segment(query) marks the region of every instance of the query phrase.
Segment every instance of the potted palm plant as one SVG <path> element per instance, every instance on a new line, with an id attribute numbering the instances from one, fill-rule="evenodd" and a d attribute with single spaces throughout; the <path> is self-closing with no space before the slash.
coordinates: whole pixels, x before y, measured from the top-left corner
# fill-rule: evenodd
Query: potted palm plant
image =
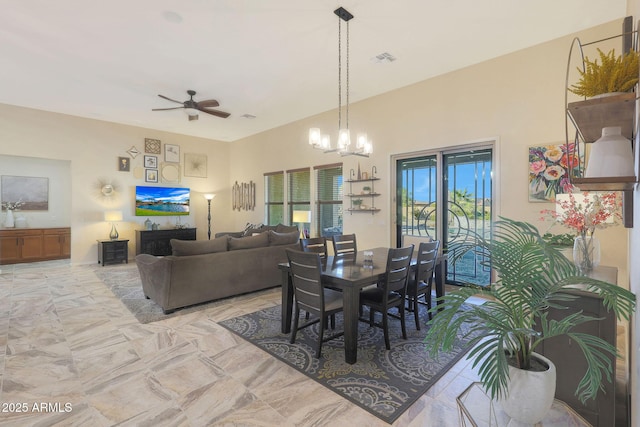
<path id="1" fill-rule="evenodd" d="M 441 298 L 439 306 L 432 307 L 434 314 L 425 341 L 428 350 L 434 357 L 441 351 L 451 350 L 459 334 L 470 336 L 473 347 L 468 356 L 478 368 L 480 379 L 488 395 L 493 399 L 504 401 L 517 394 L 510 383 L 511 377 L 519 377 L 519 371 L 529 371 L 537 358 L 534 351 L 541 342 L 552 337 L 568 334 L 582 350 L 587 361 L 587 369 L 575 393 L 583 402 L 596 396 L 604 377 L 611 378 L 612 368 L 606 355 L 617 355 L 617 349 L 602 339 L 575 331 L 580 324 L 598 319 L 578 312 L 570 314 L 558 321 L 548 320 L 547 311 L 550 307 L 563 308 L 563 302 L 576 298 L 570 291 L 580 286 L 601 296 L 605 307 L 614 310 L 617 316 L 628 319 L 635 309 L 635 294 L 613 284 L 580 275 L 578 268 L 539 233 L 536 227 L 528 223 L 502 218 L 494 224 L 493 237 L 477 236 L 450 247 L 454 262 L 470 251 L 480 254 L 491 260 L 490 265 L 497 275 L 497 281 L 488 289 L 477 287 L 464 287 Z M 531 423 L 538 422 L 551 407 L 555 390 L 555 376 L 550 398 L 542 398 L 541 414 L 519 420 Z M 516 397 L 524 407 L 532 406 L 537 393 L 525 385 L 526 400 L 522 395 Z M 465 304 L 468 297 L 478 294 L 486 296 L 488 301 L 482 306 Z M 517 419 L 519 414 L 510 413 L 503 404 L 506 412 Z"/>

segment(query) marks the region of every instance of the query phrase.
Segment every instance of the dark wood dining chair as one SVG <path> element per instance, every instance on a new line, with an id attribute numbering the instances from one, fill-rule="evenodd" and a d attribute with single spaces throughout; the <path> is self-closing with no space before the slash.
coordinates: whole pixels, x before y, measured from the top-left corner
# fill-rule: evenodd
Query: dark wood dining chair
<path id="1" fill-rule="evenodd" d="M 414 247 L 412 245 L 402 248 L 389 249 L 387 259 L 385 280 L 376 287 L 371 287 L 363 290 L 360 294 L 360 306 L 369 306 L 369 325 L 383 328 L 386 349 L 390 350 L 389 330 L 388 325 L 389 310 L 393 308 L 397 308 L 401 324 L 402 334 L 403 338 L 407 339 L 405 320 L 405 301 L 407 289 L 407 281 L 409 274 L 411 261 Z M 374 323 L 374 313 L 379 311 L 382 315 L 382 323 Z"/>
<path id="2" fill-rule="evenodd" d="M 325 237 L 318 237 L 314 238 L 300 239 L 300 247 L 301 251 L 305 252 L 309 252 L 318 253 L 322 259 L 327 258 L 327 243 Z"/>
<path id="3" fill-rule="evenodd" d="M 349 234 L 347 235 L 336 235 L 332 236 L 332 239 L 334 254 L 335 257 L 344 257 L 348 256 L 355 257 L 357 251 L 356 234 Z"/>
<path id="4" fill-rule="evenodd" d="M 436 240 L 429 242 L 423 242 L 419 244 L 415 271 L 415 275 L 408 277 L 407 294 L 408 310 L 413 311 L 417 330 L 420 330 L 418 302 L 426 305 L 428 309 L 431 309 L 433 280 L 435 268 L 440 242 Z M 432 317 L 430 310 L 428 313 L 429 321 Z M 420 297 L 424 297 L 424 302 L 419 301 Z"/>
<path id="5" fill-rule="evenodd" d="M 333 317 L 332 327 L 335 327 L 335 314 L 343 310 L 343 298 L 342 293 L 324 287 L 321 281 L 321 262 L 320 255 L 316 253 L 308 253 L 286 249 L 289 262 L 294 291 L 295 303 L 294 322 L 291 333 L 290 343 L 295 343 L 297 331 L 308 327 L 319 322 L 316 358 L 321 356 L 322 343 L 341 336 L 344 332 L 335 333 L 325 338 L 324 334 L 325 326 L 329 317 Z M 301 308 L 311 315 L 311 320 L 305 319 L 304 324 L 299 325 Z"/>

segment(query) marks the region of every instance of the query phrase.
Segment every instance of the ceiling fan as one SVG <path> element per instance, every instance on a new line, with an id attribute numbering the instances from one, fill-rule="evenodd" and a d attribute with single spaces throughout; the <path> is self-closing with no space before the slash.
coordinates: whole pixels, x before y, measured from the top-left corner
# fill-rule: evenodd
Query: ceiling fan
<path id="1" fill-rule="evenodd" d="M 190 97 L 190 99 L 183 102 L 178 101 L 159 94 L 158 96 L 162 98 L 182 105 L 181 107 L 163 108 L 152 109 L 152 111 L 158 111 L 179 109 L 184 108 L 188 115 L 190 121 L 193 120 L 198 120 L 198 110 L 222 118 L 226 118 L 231 115 L 229 113 L 209 108 L 219 106 L 218 100 L 205 100 L 197 102 L 192 99 L 196 92 L 192 90 L 188 90 L 187 92 Z"/>

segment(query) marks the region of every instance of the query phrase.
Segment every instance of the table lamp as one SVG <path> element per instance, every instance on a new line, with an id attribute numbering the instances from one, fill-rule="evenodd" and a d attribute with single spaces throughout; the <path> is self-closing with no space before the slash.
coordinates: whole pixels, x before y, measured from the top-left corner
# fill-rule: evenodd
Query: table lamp
<path id="1" fill-rule="evenodd" d="M 112 241 L 118 239 L 119 235 L 115 226 L 115 222 L 123 220 L 123 215 L 121 211 L 106 211 L 104 214 L 104 220 L 111 223 L 112 227 L 109 236 Z"/>
<path id="2" fill-rule="evenodd" d="M 300 235 L 300 239 L 305 239 L 304 230 L 304 223 L 311 223 L 311 211 L 293 211 L 293 215 L 292 222 L 299 223 Z"/>

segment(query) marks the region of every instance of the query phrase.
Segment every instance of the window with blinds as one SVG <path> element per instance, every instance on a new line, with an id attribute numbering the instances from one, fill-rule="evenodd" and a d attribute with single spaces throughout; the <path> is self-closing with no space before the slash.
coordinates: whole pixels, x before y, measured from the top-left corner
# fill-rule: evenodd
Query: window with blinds
<path id="1" fill-rule="evenodd" d="M 265 224 L 270 225 L 276 225 L 284 222 L 284 171 L 278 171 L 280 172 L 264 173 L 265 193 Z"/>
<path id="2" fill-rule="evenodd" d="M 293 211 L 297 210 L 304 211 L 310 210 L 311 201 L 310 174 L 310 168 L 302 168 L 304 169 L 287 170 L 288 182 L 288 217 L 290 221 L 293 217 Z"/>
<path id="3" fill-rule="evenodd" d="M 343 222 L 343 175 L 342 164 L 336 164 L 317 166 L 315 167 L 317 196 L 316 207 L 316 224 L 319 236 L 326 237 L 342 234 Z"/>

